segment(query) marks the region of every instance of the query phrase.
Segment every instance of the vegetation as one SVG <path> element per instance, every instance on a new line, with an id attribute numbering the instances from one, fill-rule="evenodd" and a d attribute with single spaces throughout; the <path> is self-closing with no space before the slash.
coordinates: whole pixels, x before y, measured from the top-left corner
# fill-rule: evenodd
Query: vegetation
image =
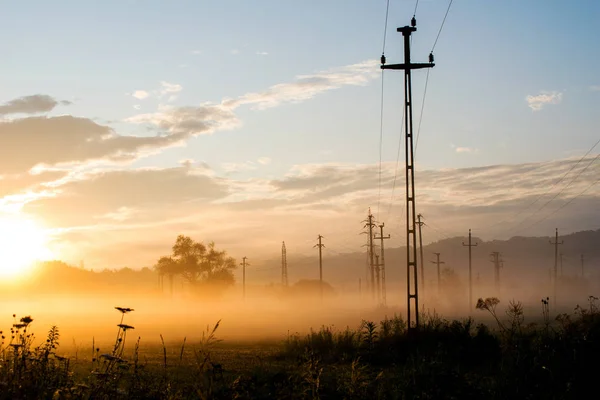
<path id="1" fill-rule="evenodd" d="M 125 315 L 135 310 L 124 307 L 114 307 L 121 315 L 115 342 L 108 353 L 95 347 L 93 359 L 79 362 L 57 354 L 60 336 L 58 328 L 52 326 L 44 343 L 34 348 L 35 337 L 31 331 L 32 319 L 29 315 L 14 321 L 7 344 L 0 347 L 0 398 L 82 399 L 323 399 L 486 398 L 578 398 L 593 391 L 596 361 L 600 353 L 600 314 L 595 297 L 591 296 L 585 308 L 578 305 L 572 315 L 560 314 L 552 324 L 547 320 L 548 298 L 541 301 L 544 324 L 526 323 L 520 302 L 509 302 L 503 317 L 498 310 L 500 302 L 497 298 L 478 299 L 477 309 L 491 314 L 496 321 L 495 329 L 482 325 L 475 326 L 472 319 L 448 321 L 435 314 L 422 315 L 423 323 L 419 331 L 408 330 L 405 321 L 397 315 L 379 322 L 363 321 L 358 328 L 337 331 L 327 326 L 306 335 L 289 335 L 283 343 L 272 345 L 269 353 L 257 347 L 245 361 L 240 357 L 244 352 L 223 345 L 216 336 L 219 323 L 205 332 L 198 343 L 188 344 L 185 340 L 176 353 L 169 356 L 164 340 L 161 348 L 154 348 L 155 357 L 141 356 L 140 338 L 132 345 L 126 337 L 135 328 L 124 322 Z M 234 351 L 238 357 L 228 357 Z"/>
<path id="2" fill-rule="evenodd" d="M 162 256 L 156 263 L 155 268 L 158 272 L 160 276 L 167 276 L 169 280 L 170 293 L 173 293 L 173 280 L 175 276 L 179 275 L 194 288 L 198 288 L 217 287 L 221 289 L 234 284 L 234 277 L 232 272 L 236 267 L 236 262 L 234 258 L 227 256 L 226 251 L 218 251 L 215 246 L 215 242 L 211 242 L 206 246 L 200 242 L 196 242 L 187 236 L 179 235 L 175 243 L 172 248 L 172 256 Z"/>

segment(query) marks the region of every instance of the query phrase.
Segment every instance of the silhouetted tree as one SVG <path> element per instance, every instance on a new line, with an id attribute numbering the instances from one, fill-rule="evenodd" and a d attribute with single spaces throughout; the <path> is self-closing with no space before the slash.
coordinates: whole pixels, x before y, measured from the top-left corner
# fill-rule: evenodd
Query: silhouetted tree
<path id="1" fill-rule="evenodd" d="M 161 257 L 155 267 L 158 271 L 168 275 L 171 281 L 175 275 L 181 275 L 184 280 L 196 287 L 202 284 L 207 284 L 226 287 L 233 284 L 234 280 L 233 271 L 237 265 L 235 259 L 227 255 L 227 252 L 223 250 L 217 250 L 214 242 L 210 242 L 207 246 L 200 242 L 196 242 L 187 236 L 179 235 L 175 243 L 172 248 L 172 255 L 169 257 Z"/>

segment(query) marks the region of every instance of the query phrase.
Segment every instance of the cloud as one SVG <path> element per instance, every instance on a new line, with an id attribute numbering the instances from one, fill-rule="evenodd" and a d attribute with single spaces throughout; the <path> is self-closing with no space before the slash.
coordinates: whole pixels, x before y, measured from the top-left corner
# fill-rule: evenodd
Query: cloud
<path id="1" fill-rule="evenodd" d="M 479 152 L 479 149 L 475 148 L 467 147 L 455 147 L 455 152 L 458 153 L 475 153 Z"/>
<path id="2" fill-rule="evenodd" d="M 114 162 L 132 161 L 146 153 L 151 153 L 167 147 L 181 144 L 188 138 L 188 134 L 180 134 L 146 137 L 118 135 L 112 128 L 95 123 L 89 119 L 70 116 L 58 117 L 31 117 L 9 121 L 0 122 L 0 159 L 2 159 L 2 173 L 11 174 L 27 172 L 34 167 L 71 166 L 93 161 Z M 197 125 L 197 131 L 210 131 L 212 128 L 208 120 L 203 127 Z M 209 120 L 210 114 L 204 117 Z"/>
<path id="3" fill-rule="evenodd" d="M 541 93 L 535 96 L 529 95 L 526 98 L 529 107 L 534 111 L 538 111 L 542 109 L 545 105 L 550 104 L 559 104 L 562 100 L 562 93 L 554 91 L 551 92 L 543 91 Z"/>
<path id="4" fill-rule="evenodd" d="M 150 94 L 146 91 L 142 90 L 137 90 L 133 92 L 132 97 L 141 100 L 148 98 Z"/>
<path id="5" fill-rule="evenodd" d="M 134 107 L 133 108 L 137 110 L 140 110 L 141 109 L 141 105 L 137 104 L 132 106 Z"/>
<path id="6" fill-rule="evenodd" d="M 332 69 L 309 75 L 298 76 L 294 82 L 275 85 L 262 92 L 248 93 L 235 99 L 225 99 L 220 104 L 206 103 L 200 106 L 174 107 L 164 107 L 156 113 L 139 115 L 129 118 L 126 122 L 137 123 L 150 123 L 162 131 L 187 135 L 195 135 L 201 133 L 211 133 L 218 129 L 231 129 L 241 125 L 233 111 L 243 105 L 253 105 L 257 109 L 262 110 L 286 103 L 299 103 L 310 99 L 321 93 L 346 86 L 362 86 L 377 77 L 377 64 L 375 60 Z M 214 124 L 207 127 L 207 119 L 213 120 Z"/>
<path id="7" fill-rule="evenodd" d="M 134 209 L 139 216 L 151 219 L 170 213 L 164 211 L 165 207 L 175 210 L 189 203 L 191 208 L 227 196 L 228 188 L 220 179 L 210 177 L 202 173 L 202 169 L 189 168 L 183 166 L 164 169 L 142 169 L 89 173 L 56 188 L 53 197 L 44 198 L 30 202 L 23 207 L 24 212 L 41 216 L 48 225 L 55 227 L 65 227 L 95 222 L 99 218 L 107 218 L 115 220 L 119 214 L 122 219 L 125 213 L 129 220 Z M 122 210 L 128 210 L 127 214 Z"/>
<path id="8" fill-rule="evenodd" d="M 265 56 L 269 54 L 268 52 L 261 51 L 257 51 L 256 54 L 257 55 Z"/>
<path id="9" fill-rule="evenodd" d="M 51 196 L 29 198 L 22 212 L 43 220 L 50 228 L 60 228 L 57 240 L 65 241 L 74 252 L 97 253 L 99 264 L 122 263 L 125 256 L 137 259 L 136 263 L 151 262 L 162 254 L 152 251 L 107 255 L 100 250 L 118 242 L 140 243 L 140 237 L 147 241 L 164 242 L 167 248 L 177 234 L 186 233 L 200 240 L 215 240 L 232 252 L 252 250 L 256 256 L 269 253 L 283 238 L 292 246 L 305 242 L 315 231 L 358 249 L 365 237 L 358 235 L 369 206 L 392 235 L 395 247 L 403 243 L 404 184 L 402 174 L 398 177 L 393 198 L 391 189 L 394 182 L 395 162 L 382 164 L 382 197 L 378 196 L 378 164 L 348 164 L 338 163 L 297 165 L 279 179 L 244 179 L 222 178 L 211 175 L 202 163 L 188 160 L 177 167 L 86 173 L 52 188 Z M 452 233 L 463 233 L 471 227 L 480 237 L 510 236 L 521 219 L 531 214 L 555 194 L 593 158 L 588 157 L 534 207 L 527 207 L 537 198 L 544 195 L 561 176 L 577 163 L 578 158 L 514 165 L 496 165 L 470 168 L 416 171 L 417 205 L 427 221 Z M 600 185 L 589 186 L 598 180 L 600 164 L 596 162 L 568 187 L 543 211 L 527 222 L 534 222 L 549 214 L 588 187 L 587 193 L 526 234 L 541 234 L 552 232 L 555 224 L 563 230 L 597 228 L 600 223 Z M 428 229 L 426 241 L 432 240 L 434 233 Z M 500 229 L 490 227 L 501 220 Z M 306 251 L 312 251 L 312 242 Z"/>
<path id="10" fill-rule="evenodd" d="M 10 101 L 0 106 L 0 115 L 19 114 L 34 114 L 52 111 L 58 104 L 65 105 L 70 105 L 71 102 L 64 100 L 59 102 L 49 95 L 36 94 L 36 95 L 25 96 Z"/>
<path id="11" fill-rule="evenodd" d="M 271 158 L 267 157 L 261 157 L 256 161 L 260 164 L 263 165 L 267 165 L 271 163 Z"/>

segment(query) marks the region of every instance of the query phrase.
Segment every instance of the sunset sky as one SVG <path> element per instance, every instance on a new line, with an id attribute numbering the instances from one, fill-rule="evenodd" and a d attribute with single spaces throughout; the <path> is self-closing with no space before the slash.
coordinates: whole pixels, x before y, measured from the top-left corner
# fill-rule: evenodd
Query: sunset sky
<path id="1" fill-rule="evenodd" d="M 54 257 L 98 269 L 151 266 L 158 257 L 168 253 L 178 233 L 217 243 L 236 257 L 254 259 L 277 257 L 284 239 L 290 254 L 313 254 L 317 235 L 322 234 L 329 253 L 360 251 L 366 237 L 359 234 L 369 206 L 392 236 L 391 247 L 404 245 L 404 156 L 402 151 L 392 198 L 403 104 L 403 73 L 385 71 L 381 187 L 379 142 L 382 75 L 379 65 L 383 42 L 386 1 L 191 1 L 109 0 L 97 2 L 1 1 L 0 30 L 0 220 L 33 221 L 46 230 Z M 600 143 L 580 162 L 581 157 L 600 139 L 600 52 L 597 23 L 600 18 L 600 1 L 457 0 L 453 3 L 434 51 L 436 66 L 430 72 L 417 151 L 417 210 L 425 217 L 424 242 L 467 233 L 469 227 L 480 239 L 504 239 L 517 235 L 552 236 L 555 226 L 563 233 L 600 228 L 600 170 Z M 416 15 L 418 30 L 412 38 L 413 62 L 427 61 L 449 1 L 420 0 Z M 414 12 L 415 1 L 391 0 L 385 51 L 388 63 L 402 62 L 402 38 L 395 27 L 407 25 Z M 417 128 L 427 72 L 413 72 L 415 124 Z"/>

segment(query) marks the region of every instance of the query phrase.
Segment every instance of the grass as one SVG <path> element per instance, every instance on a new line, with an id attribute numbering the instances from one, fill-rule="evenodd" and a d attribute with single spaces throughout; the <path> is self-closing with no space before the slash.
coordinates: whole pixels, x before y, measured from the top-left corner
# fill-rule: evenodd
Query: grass
<path id="1" fill-rule="evenodd" d="M 200 340 L 168 343 L 161 339 L 161 345 L 145 345 L 141 338 L 134 335 L 135 327 L 126 324 L 126 316 L 135 310 L 117 307 L 120 316 L 114 343 L 102 349 L 94 343 L 93 351 L 75 343 L 75 357 L 63 357 L 57 354 L 61 339 L 59 327 L 52 327 L 42 340 L 37 340 L 32 330 L 33 317 L 26 316 L 15 320 L 9 334 L 4 332 L 0 353 L 0 399 L 335 399 L 428 399 L 451 398 L 463 399 L 580 398 L 595 388 L 596 361 L 600 355 L 600 312 L 596 304 L 597 298 L 590 296 L 588 304 L 576 307 L 571 315 L 561 314 L 551 321 L 547 299 L 541 302 L 542 323 L 528 323 L 520 302 L 510 302 L 502 312 L 497 298 L 479 299 L 477 309 L 482 313 L 489 313 L 495 322 L 495 326 L 475 325 L 472 319 L 449 321 L 434 313 L 422 314 L 422 326 L 418 332 L 410 331 L 401 316 L 394 315 L 379 321 L 362 321 L 357 327 L 338 330 L 330 326 L 324 326 L 305 335 L 291 334 L 283 341 L 257 344 L 225 343 L 218 339 L 219 322 L 205 330 Z"/>

